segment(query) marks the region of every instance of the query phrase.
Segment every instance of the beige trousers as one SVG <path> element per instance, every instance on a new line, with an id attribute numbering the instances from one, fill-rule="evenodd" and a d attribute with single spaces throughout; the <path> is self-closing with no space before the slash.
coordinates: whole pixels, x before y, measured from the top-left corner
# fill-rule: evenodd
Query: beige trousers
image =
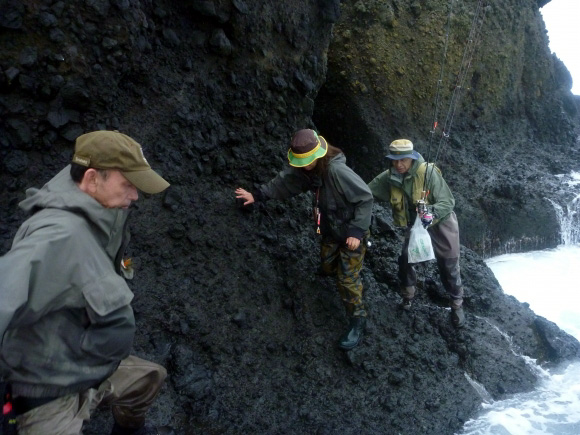
<path id="1" fill-rule="evenodd" d="M 144 424 L 146 412 L 153 402 L 163 384 L 167 374 L 166 369 L 157 364 L 132 356 L 121 361 L 117 370 L 96 388 L 92 388 L 82 392 L 61 397 L 23 414 L 17 417 L 18 435 L 75 435 L 82 434 L 83 423 L 88 420 L 97 407 L 112 405 L 112 410 L 115 421 L 121 426 L 129 428 L 139 428 Z"/>

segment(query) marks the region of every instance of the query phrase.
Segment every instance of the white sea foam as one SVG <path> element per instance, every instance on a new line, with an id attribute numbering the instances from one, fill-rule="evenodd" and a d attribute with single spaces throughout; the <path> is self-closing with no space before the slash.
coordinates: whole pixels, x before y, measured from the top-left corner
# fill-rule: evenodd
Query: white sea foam
<path id="1" fill-rule="evenodd" d="M 537 389 L 529 393 L 515 395 L 511 398 L 483 405 L 481 416 L 466 423 L 460 434 L 465 435 L 573 435 L 580 434 L 580 362 L 568 366 L 561 374 L 553 374 L 544 380 Z"/>

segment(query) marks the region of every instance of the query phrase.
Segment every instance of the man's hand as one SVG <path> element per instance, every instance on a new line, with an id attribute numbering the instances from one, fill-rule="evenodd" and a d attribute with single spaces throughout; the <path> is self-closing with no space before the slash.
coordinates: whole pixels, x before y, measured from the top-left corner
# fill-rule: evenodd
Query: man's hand
<path id="1" fill-rule="evenodd" d="M 241 188 L 237 188 L 235 192 L 236 194 L 236 198 L 239 199 L 243 199 L 244 201 L 243 205 L 245 206 L 251 204 L 255 202 L 253 195 L 249 192 Z"/>
<path id="2" fill-rule="evenodd" d="M 359 247 L 360 243 L 360 240 L 354 237 L 348 237 L 346 240 L 346 245 L 349 250 L 355 250 Z"/>

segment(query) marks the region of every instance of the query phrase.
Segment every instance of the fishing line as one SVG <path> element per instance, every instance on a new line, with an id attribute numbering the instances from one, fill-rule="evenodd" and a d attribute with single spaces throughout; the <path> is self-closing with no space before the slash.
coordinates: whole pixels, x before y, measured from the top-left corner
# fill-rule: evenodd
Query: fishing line
<path id="1" fill-rule="evenodd" d="M 480 41 L 482 28 L 485 21 L 486 7 L 487 0 L 478 0 L 475 13 L 472 21 L 468 38 L 464 50 L 462 59 L 455 86 L 449 102 L 449 106 L 447 111 L 435 157 L 432 162 L 435 163 L 438 159 L 449 139 L 452 124 L 456 114 L 460 97 L 470 68 L 473 60 L 476 48 Z M 444 70 L 448 47 L 449 30 L 451 18 L 451 12 L 453 0 L 450 0 L 450 10 L 448 18 L 448 33 L 446 38 L 439 82 L 438 80 L 435 102 L 436 106 L 440 104 L 440 92 Z M 438 108 L 434 108 L 434 118 L 430 132 L 429 150 L 427 162 L 430 163 L 431 140 L 434 136 L 438 126 L 437 115 Z M 423 190 L 427 192 L 428 181 L 436 165 L 432 164 L 425 172 Z"/>

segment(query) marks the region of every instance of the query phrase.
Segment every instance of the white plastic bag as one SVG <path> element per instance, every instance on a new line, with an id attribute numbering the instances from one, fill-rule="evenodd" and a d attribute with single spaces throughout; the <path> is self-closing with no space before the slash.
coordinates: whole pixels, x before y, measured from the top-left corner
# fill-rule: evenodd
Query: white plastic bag
<path id="1" fill-rule="evenodd" d="M 427 230 L 424 228 L 418 215 L 417 216 L 415 222 L 410 232 L 410 236 L 408 248 L 408 263 L 418 263 L 434 259 L 435 257 L 430 237 Z"/>

